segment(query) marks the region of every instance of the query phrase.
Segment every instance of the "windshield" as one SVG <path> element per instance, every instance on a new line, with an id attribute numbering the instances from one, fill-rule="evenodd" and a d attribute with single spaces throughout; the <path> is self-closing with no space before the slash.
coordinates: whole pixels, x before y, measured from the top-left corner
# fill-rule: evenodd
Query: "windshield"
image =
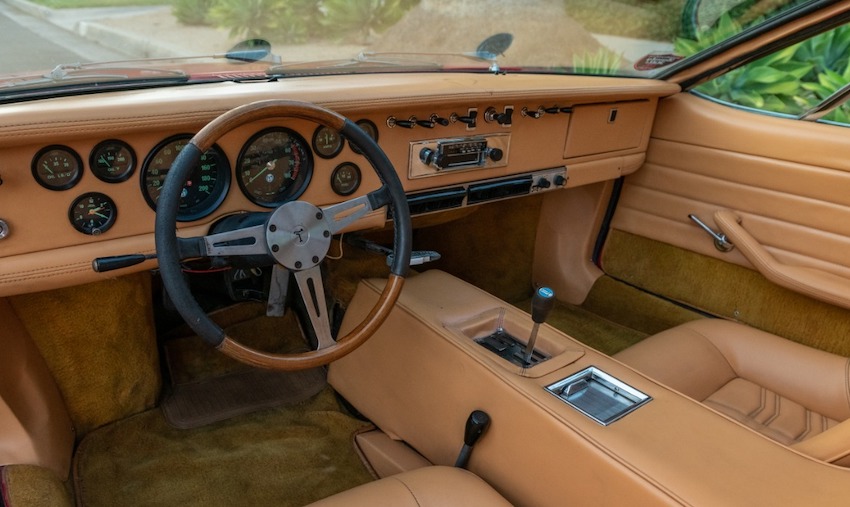
<path id="1" fill-rule="evenodd" d="M 655 77 L 692 56 L 803 3 L 797 0 L 467 0 L 55 0 L 8 0 L 0 3 L 0 39 L 4 48 L 0 66 L 0 92 L 16 93 L 20 89 L 82 88 L 86 83 L 165 83 L 220 79 L 241 79 L 322 73 L 382 72 L 403 70 L 496 72 L 501 73 L 535 72 Z"/>

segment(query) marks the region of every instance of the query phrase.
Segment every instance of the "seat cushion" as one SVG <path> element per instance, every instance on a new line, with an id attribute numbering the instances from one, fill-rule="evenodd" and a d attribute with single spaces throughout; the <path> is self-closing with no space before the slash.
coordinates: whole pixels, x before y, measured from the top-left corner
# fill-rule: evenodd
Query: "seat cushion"
<path id="1" fill-rule="evenodd" d="M 617 359 L 669 386 L 786 445 L 793 445 L 825 432 L 850 418 L 850 362 L 847 358 L 810 348 L 747 326 L 717 319 L 705 319 L 687 323 L 650 337 L 616 355 Z"/>
<path id="2" fill-rule="evenodd" d="M 430 466 L 392 476 L 351 489 L 311 504 L 312 507 L 341 507 L 374 506 L 381 505 L 397 507 L 430 507 L 434 506 L 447 507 L 460 506 L 467 507 L 509 507 L 511 504 L 479 477 L 463 469 L 443 466 Z"/>
<path id="3" fill-rule="evenodd" d="M 762 386 L 741 378 L 735 378 L 705 399 L 704 403 L 779 442 L 788 445 L 792 445 L 819 434 L 826 430 L 836 426 L 839 422 L 809 409 Z"/>

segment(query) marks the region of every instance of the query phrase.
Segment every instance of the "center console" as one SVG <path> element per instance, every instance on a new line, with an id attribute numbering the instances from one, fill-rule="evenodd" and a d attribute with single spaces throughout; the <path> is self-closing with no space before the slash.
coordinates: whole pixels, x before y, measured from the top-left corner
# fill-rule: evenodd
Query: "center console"
<path id="1" fill-rule="evenodd" d="M 433 464 L 452 465 L 464 440 L 464 428 L 468 415 L 478 409 L 489 414 L 490 427 L 477 444 L 467 467 L 492 485 L 514 505 L 676 505 L 811 504 L 813 491 L 825 498 L 850 493 L 845 471 L 820 463 L 769 440 L 738 423 L 588 347 L 546 324 L 540 326 L 534 349 L 546 359 L 528 364 L 509 360 L 478 342 L 500 330 L 522 342 L 530 337 L 534 323 L 530 315 L 446 273 L 434 270 L 408 277 L 400 297 L 386 322 L 363 346 L 330 366 L 329 380 L 335 389 L 391 438 L 408 444 Z M 365 317 L 378 299 L 385 280 L 362 280 L 346 314 L 341 333 L 346 333 Z M 753 463 L 770 463 L 768 470 Z"/>

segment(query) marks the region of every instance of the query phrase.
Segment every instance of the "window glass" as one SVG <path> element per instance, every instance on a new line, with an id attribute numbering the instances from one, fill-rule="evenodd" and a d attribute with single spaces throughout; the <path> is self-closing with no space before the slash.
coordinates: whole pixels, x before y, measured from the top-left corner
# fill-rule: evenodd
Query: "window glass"
<path id="1" fill-rule="evenodd" d="M 767 112 L 799 116 L 811 111 L 850 81 L 850 26 L 842 26 L 748 64 L 697 87 L 696 91 L 722 101 Z M 850 109 L 846 103 L 824 116 L 822 120 L 850 124 Z M 722 23 L 731 22 L 727 17 Z"/>

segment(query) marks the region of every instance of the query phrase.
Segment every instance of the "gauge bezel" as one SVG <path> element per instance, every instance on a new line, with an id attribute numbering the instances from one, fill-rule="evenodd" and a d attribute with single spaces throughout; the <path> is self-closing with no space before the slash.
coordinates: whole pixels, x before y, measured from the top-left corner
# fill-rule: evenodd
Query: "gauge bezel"
<path id="1" fill-rule="evenodd" d="M 84 234 L 92 236 L 98 236 L 109 230 L 115 223 L 117 219 L 118 210 L 114 200 L 107 195 L 99 192 L 88 192 L 79 196 L 73 200 L 68 212 L 69 219 L 74 229 Z M 75 219 L 74 212 L 79 203 L 94 196 L 108 203 L 111 210 L 110 214 L 106 222 L 100 227 L 92 229 L 81 226 Z"/>
<path id="2" fill-rule="evenodd" d="M 129 180 L 135 171 L 137 166 L 137 160 L 135 152 L 129 144 L 119 139 L 108 139 L 97 144 L 91 151 L 89 157 L 89 168 L 96 177 L 102 181 L 109 183 L 118 183 Z M 98 153 L 102 150 L 115 146 L 127 151 L 130 159 L 129 166 L 125 169 L 117 176 L 110 175 L 107 173 L 102 173 L 96 161 Z"/>
<path id="3" fill-rule="evenodd" d="M 339 155 L 343 148 L 346 141 L 340 132 L 328 126 L 320 125 L 315 130 L 312 137 L 311 146 L 314 153 L 319 157 L 325 159 L 332 159 Z M 319 149 L 318 140 L 319 134 L 325 130 L 331 131 L 336 134 L 338 140 L 332 152 L 327 153 L 323 153 L 321 149 Z"/>
<path id="4" fill-rule="evenodd" d="M 208 216 L 218 208 L 227 196 L 231 181 L 231 167 L 225 152 L 215 143 L 203 155 L 213 151 L 219 159 L 216 169 L 217 178 L 215 189 L 208 197 L 192 207 L 179 209 L 177 215 L 177 221 L 186 222 L 197 220 Z M 170 144 L 182 141 L 187 142 L 193 138 L 193 134 L 177 134 L 160 141 L 155 147 L 148 152 L 143 163 L 139 179 L 142 193 L 145 200 L 152 210 L 156 211 L 156 202 L 151 197 L 147 188 L 146 179 L 150 166 L 156 154 Z"/>
<path id="5" fill-rule="evenodd" d="M 359 188 L 362 182 L 362 172 L 357 164 L 350 162 L 344 162 L 335 167 L 331 174 L 331 178 L 330 181 L 331 187 L 335 193 L 341 196 L 348 196 L 354 194 Z M 336 177 L 339 171 L 345 168 L 353 168 L 356 174 L 355 184 L 348 190 L 339 188 L 336 182 Z"/>
<path id="6" fill-rule="evenodd" d="M 32 159 L 31 166 L 31 171 L 33 176 L 37 183 L 48 190 L 57 191 L 67 190 L 74 187 L 81 179 L 83 175 L 83 164 L 82 159 L 76 151 L 69 147 L 64 145 L 54 144 L 45 147 L 39 150 Z M 38 169 L 38 163 L 40 159 L 50 151 L 61 151 L 67 154 L 75 163 L 74 174 L 69 181 L 60 185 L 52 185 L 43 179 Z"/>
<path id="7" fill-rule="evenodd" d="M 377 145 L 379 138 L 379 133 L 378 128 L 376 124 L 370 120 L 366 119 L 361 119 L 354 122 L 359 126 L 370 136 L 375 142 Z M 362 151 L 349 141 L 349 146 L 352 151 L 357 154 L 362 155 Z M 364 125 L 366 126 L 364 129 Z"/>
<path id="8" fill-rule="evenodd" d="M 314 170 L 313 153 L 310 146 L 298 132 L 285 127 L 274 126 L 258 131 L 247 140 L 240 151 L 236 164 L 236 180 L 244 196 L 253 203 L 259 206 L 267 208 L 274 208 L 291 201 L 295 200 L 305 192 L 312 178 Z M 292 141 L 298 144 L 304 156 L 298 178 L 286 188 L 284 193 L 278 193 L 278 199 L 271 201 L 264 201 L 251 194 L 242 177 L 244 159 L 248 151 L 261 138 L 272 133 L 286 133 Z"/>

